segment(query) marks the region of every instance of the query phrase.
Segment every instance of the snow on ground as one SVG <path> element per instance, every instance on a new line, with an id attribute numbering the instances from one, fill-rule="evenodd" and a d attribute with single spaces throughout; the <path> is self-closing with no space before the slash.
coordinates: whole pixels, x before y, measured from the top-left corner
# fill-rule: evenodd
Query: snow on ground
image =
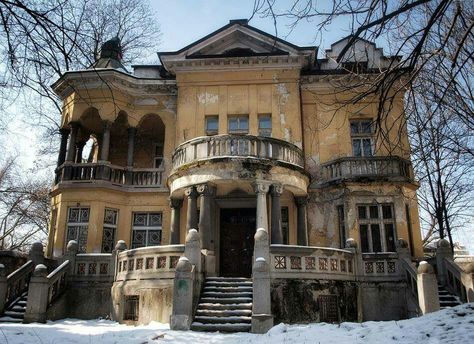
<path id="1" fill-rule="evenodd" d="M 101 344 L 124 343 L 129 344 L 190 343 L 195 344 L 202 343 L 211 344 L 215 343 L 236 344 L 256 343 L 260 344 L 301 343 L 325 343 L 352 344 L 356 343 L 373 344 L 409 343 L 424 344 L 446 344 L 450 343 L 463 344 L 474 343 L 474 303 L 471 303 L 433 313 L 417 318 L 399 321 L 331 324 L 320 323 L 305 325 L 290 325 L 280 324 L 272 328 L 267 334 L 261 335 L 245 333 L 229 334 L 186 331 L 170 331 L 168 324 L 153 323 L 146 326 L 139 326 L 135 327 L 123 325 L 107 320 L 86 320 L 69 319 L 43 324 L 0 324 L 0 343 L 15 344 Z"/>

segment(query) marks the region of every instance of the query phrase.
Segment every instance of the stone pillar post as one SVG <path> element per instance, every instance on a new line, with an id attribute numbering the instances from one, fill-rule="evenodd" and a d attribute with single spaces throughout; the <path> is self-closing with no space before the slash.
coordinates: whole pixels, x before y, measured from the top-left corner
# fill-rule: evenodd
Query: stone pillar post
<path id="1" fill-rule="evenodd" d="M 7 283 L 6 270 L 4 265 L 0 263 L 0 314 L 3 314 L 7 295 Z"/>
<path id="2" fill-rule="evenodd" d="M 116 269 L 118 258 L 119 253 L 126 250 L 127 248 L 127 246 L 124 240 L 118 240 L 114 249 L 112 252 L 110 271 L 114 271 L 114 282 L 118 271 Z"/>
<path id="3" fill-rule="evenodd" d="M 180 243 L 180 213 L 183 201 L 182 199 L 170 198 L 171 216 L 170 234 L 169 243 L 171 245 Z"/>
<path id="4" fill-rule="evenodd" d="M 71 130 L 66 128 L 62 128 L 60 129 L 61 139 L 60 148 L 58 156 L 57 165 L 57 167 L 61 166 L 65 161 L 67 149 L 67 144 L 68 138 L 70 131 Z"/>
<path id="5" fill-rule="evenodd" d="M 43 323 L 46 322 L 46 313 L 48 302 L 48 297 L 49 285 L 47 277 L 48 272 L 46 266 L 42 264 L 36 266 L 32 276 L 29 283 L 28 292 L 28 300 L 23 322 L 26 323 L 39 322 Z"/>
<path id="6" fill-rule="evenodd" d="M 447 285 L 447 274 L 445 262 L 445 259 L 453 259 L 453 254 L 449 242 L 445 239 L 441 239 L 437 242 L 436 259 L 436 265 L 438 278 L 439 282 L 443 285 Z"/>
<path id="7" fill-rule="evenodd" d="M 73 162 L 75 159 L 76 147 L 76 143 L 79 126 L 79 123 L 75 122 L 71 122 L 70 124 L 71 128 L 69 140 L 66 157 L 66 161 L 69 162 Z"/>
<path id="8" fill-rule="evenodd" d="M 283 191 L 283 187 L 280 185 L 273 185 L 271 191 L 272 200 L 271 203 L 271 244 L 283 244 L 283 235 L 281 223 L 281 210 L 280 197 Z"/>
<path id="9" fill-rule="evenodd" d="M 104 131 L 102 137 L 101 158 L 102 161 L 108 161 L 109 159 L 110 140 L 110 136 L 111 122 L 105 120 L 103 125 Z"/>
<path id="10" fill-rule="evenodd" d="M 176 267 L 174 282 L 173 303 L 172 314 L 170 318 L 170 328 L 173 330 L 188 330 L 190 329 L 193 317 L 194 276 L 193 266 L 187 257 L 184 256 L 180 258 Z"/>
<path id="11" fill-rule="evenodd" d="M 270 184 L 266 181 L 256 181 L 255 186 L 255 191 L 257 195 L 256 223 L 257 229 L 262 228 L 266 231 L 268 231 L 268 226 L 267 203 L 267 192 L 268 194 Z"/>
<path id="12" fill-rule="evenodd" d="M 32 245 L 29 252 L 29 259 L 32 260 L 35 266 L 40 264 L 44 264 L 44 257 L 43 246 L 41 242 L 36 242 L 32 244 Z"/>
<path id="13" fill-rule="evenodd" d="M 297 206 L 297 245 L 304 246 L 308 246 L 308 239 L 307 226 L 306 213 L 307 197 L 295 197 L 295 202 Z"/>
<path id="14" fill-rule="evenodd" d="M 196 229 L 190 229 L 186 237 L 185 249 L 184 256 L 188 258 L 190 263 L 196 267 L 195 272 L 201 272 L 201 239 L 200 235 Z"/>
<path id="15" fill-rule="evenodd" d="M 75 264 L 76 256 L 78 252 L 78 245 L 77 241 L 73 240 L 70 240 L 67 245 L 65 255 L 64 255 L 62 260 L 63 262 L 67 260 L 69 260 L 69 275 L 73 275 L 75 271 Z"/>
<path id="16" fill-rule="evenodd" d="M 433 268 L 430 264 L 425 261 L 421 261 L 419 265 L 417 272 L 417 282 L 418 300 L 420 309 L 423 315 L 424 314 L 437 311 L 440 309 L 437 280 Z"/>
<path id="17" fill-rule="evenodd" d="M 134 156 L 134 148 L 135 144 L 136 128 L 134 127 L 129 127 L 127 130 L 128 136 L 128 140 L 127 159 L 127 167 L 129 168 L 133 168 Z"/>
<path id="18" fill-rule="evenodd" d="M 469 303 L 474 302 L 474 262 L 470 262 L 465 268 L 463 273 L 461 273 L 462 284 L 466 289 L 466 301 Z"/>
<path id="19" fill-rule="evenodd" d="M 201 184 L 196 187 L 197 191 L 200 196 L 199 230 L 201 236 L 202 244 L 202 248 L 208 250 L 212 250 L 214 246 L 212 242 L 212 216 L 211 211 L 213 198 L 215 194 L 215 189 L 213 186 L 206 184 Z"/>
<path id="20" fill-rule="evenodd" d="M 187 217 L 186 230 L 188 231 L 191 229 L 197 229 L 198 227 L 197 214 L 197 200 L 198 194 L 195 186 L 191 186 L 185 190 L 185 195 L 186 195 L 188 199 L 187 208 Z"/>
<path id="21" fill-rule="evenodd" d="M 270 273 L 270 268 L 268 262 L 270 262 L 269 244 L 268 232 L 262 228 L 259 228 L 255 235 L 254 262 L 252 271 L 253 287 L 252 323 L 251 331 L 254 333 L 266 333 L 273 325 L 273 317 L 271 313 L 271 296 Z"/>

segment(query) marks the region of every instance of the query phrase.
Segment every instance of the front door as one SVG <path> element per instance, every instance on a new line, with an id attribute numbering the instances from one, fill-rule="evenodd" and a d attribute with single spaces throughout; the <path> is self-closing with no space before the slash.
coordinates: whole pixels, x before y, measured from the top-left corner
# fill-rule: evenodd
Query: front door
<path id="1" fill-rule="evenodd" d="M 256 229 L 256 212 L 255 208 L 240 208 L 236 209 L 221 209 L 220 218 L 220 272 L 221 276 L 230 277 L 250 277 L 252 269 L 252 260 L 254 244 L 254 236 Z"/>

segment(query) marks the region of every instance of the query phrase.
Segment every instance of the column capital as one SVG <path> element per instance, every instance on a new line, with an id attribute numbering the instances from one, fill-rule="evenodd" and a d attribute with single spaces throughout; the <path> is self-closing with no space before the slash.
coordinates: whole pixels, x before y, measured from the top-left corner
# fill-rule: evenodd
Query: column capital
<path id="1" fill-rule="evenodd" d="M 80 123 L 77 121 L 72 121 L 68 123 L 69 127 L 73 130 L 75 130 L 76 128 L 76 130 L 80 127 Z"/>
<path id="2" fill-rule="evenodd" d="M 283 191 L 283 186 L 280 184 L 272 184 L 271 192 L 270 190 L 272 196 L 276 196 L 278 197 L 282 195 Z"/>
<path id="3" fill-rule="evenodd" d="M 213 196 L 215 193 L 215 187 L 209 184 L 200 184 L 196 186 L 196 188 L 197 192 L 201 195 L 209 196 Z"/>
<path id="4" fill-rule="evenodd" d="M 128 126 L 127 128 L 127 132 L 130 134 L 135 134 L 137 130 L 137 128 L 132 126 Z"/>
<path id="5" fill-rule="evenodd" d="M 173 208 L 181 208 L 183 201 L 183 199 L 179 198 L 170 198 L 169 201 L 170 207 Z"/>
<path id="6" fill-rule="evenodd" d="M 191 187 L 186 188 L 184 192 L 185 195 L 189 198 L 194 198 L 198 196 L 198 194 L 195 186 L 189 186 Z"/>
<path id="7" fill-rule="evenodd" d="M 267 181 L 256 181 L 254 185 L 255 192 L 258 194 L 260 193 L 264 193 L 264 194 L 268 193 L 271 185 L 271 182 Z"/>
<path id="8" fill-rule="evenodd" d="M 112 126 L 112 122 L 108 120 L 103 120 L 102 122 L 104 131 L 109 130 L 110 130 L 111 126 Z"/>
<path id="9" fill-rule="evenodd" d="M 297 206 L 303 206 L 307 205 L 308 201 L 308 197 L 306 196 L 297 196 L 293 199 L 295 199 L 295 202 Z"/>

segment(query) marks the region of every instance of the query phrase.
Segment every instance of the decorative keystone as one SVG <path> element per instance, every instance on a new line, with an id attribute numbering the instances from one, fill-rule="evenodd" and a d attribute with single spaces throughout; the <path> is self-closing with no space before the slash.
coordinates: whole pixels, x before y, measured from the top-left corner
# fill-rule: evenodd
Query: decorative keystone
<path id="1" fill-rule="evenodd" d="M 35 268 L 33 274 L 34 277 L 46 277 L 48 274 L 47 267 L 43 264 L 38 264 Z"/>
<path id="2" fill-rule="evenodd" d="M 421 261 L 419 265 L 417 270 L 418 274 L 434 274 L 434 270 L 432 266 L 427 262 L 425 261 Z"/>
<path id="3" fill-rule="evenodd" d="M 127 249 L 127 245 L 125 241 L 123 240 L 118 240 L 116 246 L 115 245 L 115 250 L 119 251 L 123 251 Z"/>
<path id="4" fill-rule="evenodd" d="M 67 245 L 67 252 L 70 253 L 74 253 L 74 254 L 78 252 L 78 245 L 77 241 L 73 240 L 70 240 Z"/>

